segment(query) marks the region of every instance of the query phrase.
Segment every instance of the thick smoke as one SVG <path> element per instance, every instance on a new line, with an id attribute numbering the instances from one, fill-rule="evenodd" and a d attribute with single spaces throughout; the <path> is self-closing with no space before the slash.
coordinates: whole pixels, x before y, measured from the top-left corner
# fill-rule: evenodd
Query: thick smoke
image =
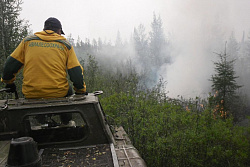
<path id="1" fill-rule="evenodd" d="M 170 41 L 172 46 L 171 54 L 172 64 L 167 64 L 156 69 L 153 73 L 163 77 L 168 83 L 166 88 L 169 92 L 169 96 L 174 96 L 181 95 L 186 97 L 203 96 L 209 93 L 211 86 L 210 78 L 214 71 L 213 61 L 217 60 L 215 52 L 219 53 L 224 51 L 225 43 L 229 38 L 233 30 L 239 43 L 245 30 L 246 34 L 245 40 L 247 40 L 250 28 L 250 12 L 249 8 L 250 4 L 250 0 L 152 0 L 119 0 L 110 0 L 82 1 L 78 0 L 72 1 L 61 0 L 60 2 L 46 0 L 36 3 L 35 7 L 33 0 L 24 0 L 22 18 L 29 20 L 32 25 L 34 32 L 42 30 L 43 22 L 49 17 L 54 16 L 59 18 L 63 24 L 63 28 L 67 35 L 72 33 L 76 40 L 79 34 L 81 39 L 90 38 L 99 38 L 115 41 L 118 29 L 121 33 L 123 41 L 129 41 L 134 28 L 140 24 L 144 24 L 148 33 L 151 29 L 150 25 L 153 12 L 161 16 L 165 34 Z M 105 58 L 103 55 L 104 62 L 110 59 L 119 63 L 122 59 L 126 60 L 129 57 L 133 59 L 134 53 L 128 45 L 125 54 L 120 53 L 117 58 L 116 53 L 106 51 L 109 57 Z M 55 5 L 60 9 L 66 8 L 71 9 L 70 15 L 64 10 L 53 10 Z M 38 10 L 43 10 L 44 14 L 39 16 Z M 249 84 L 243 83 L 245 87 Z M 50 7 L 46 4 L 50 3 Z"/>
<path id="2" fill-rule="evenodd" d="M 171 15 L 166 9 L 162 14 L 164 26 L 166 30 L 170 30 L 173 35 L 171 38 L 174 50 L 170 53 L 173 59 L 173 64 L 164 66 L 162 66 L 158 72 L 161 75 L 168 81 L 167 88 L 169 92 L 169 96 L 175 97 L 179 95 L 186 97 L 196 97 L 194 96 L 206 97 L 211 90 L 211 83 L 209 80 L 214 73 L 214 66 L 213 61 L 217 61 L 217 55 L 213 52 L 220 53 L 224 52 L 226 42 L 229 38 L 230 34 L 234 31 L 238 40 L 240 40 L 243 31 L 250 28 L 250 23 L 248 8 L 250 1 L 243 0 L 239 1 L 231 1 L 227 0 L 223 1 L 217 1 L 213 0 L 209 1 L 203 0 L 194 0 L 182 1 L 179 0 L 169 3 L 168 9 L 172 11 Z"/>

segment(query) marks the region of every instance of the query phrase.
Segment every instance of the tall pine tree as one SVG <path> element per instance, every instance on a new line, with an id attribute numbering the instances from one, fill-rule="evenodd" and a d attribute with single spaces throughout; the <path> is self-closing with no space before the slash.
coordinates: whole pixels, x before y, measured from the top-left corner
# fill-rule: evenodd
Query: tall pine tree
<path id="1" fill-rule="evenodd" d="M 8 56 L 12 53 L 18 44 L 20 43 L 22 39 L 28 35 L 28 28 L 29 26 L 25 20 L 19 18 L 20 12 L 22 10 L 21 6 L 22 2 L 21 0 L 0 0 L 0 35 L 1 33 L 0 42 L 0 71 L 2 73 L 3 64 Z"/>
<path id="2" fill-rule="evenodd" d="M 144 25 L 141 24 L 137 27 L 139 28 L 134 28 L 133 39 L 135 49 L 138 56 L 138 60 L 139 62 L 144 64 L 144 66 L 149 66 L 150 59 L 149 61 L 148 42 L 147 36 L 146 34 Z"/>
<path id="3" fill-rule="evenodd" d="M 168 56 L 167 52 L 168 46 L 166 38 L 164 32 L 162 24 L 162 21 L 160 16 L 156 17 L 155 12 L 153 16 L 153 21 L 151 24 L 152 31 L 149 33 L 149 41 L 150 53 L 152 64 L 153 66 L 158 67 L 167 62 L 169 54 Z"/>
<path id="4" fill-rule="evenodd" d="M 28 21 L 23 20 L 18 16 L 20 16 L 22 0 L 0 0 L 0 72 L 2 75 L 4 64 L 5 62 L 7 57 L 12 53 L 24 37 L 25 38 L 28 34 L 28 27 L 29 29 Z M 16 82 L 17 89 L 19 93 L 19 97 L 21 95 L 22 77 L 22 73 L 19 73 L 19 75 L 17 75 Z M 2 88 L 5 85 L 1 85 Z M 3 93 L 1 98 L 3 98 L 4 94 L 3 96 Z"/>
<path id="5" fill-rule="evenodd" d="M 224 118 L 226 118 L 228 114 L 232 114 L 235 117 L 237 117 L 235 109 L 235 103 L 234 103 L 237 99 L 238 97 L 236 92 L 240 87 L 242 87 L 237 84 L 236 79 L 239 77 L 234 75 L 236 75 L 234 68 L 235 59 L 229 60 L 229 55 L 227 55 L 226 48 L 224 52 L 224 53 L 216 54 L 220 57 L 218 62 L 214 62 L 215 68 L 215 74 L 211 76 L 212 86 L 212 90 L 217 93 L 215 93 L 215 97 L 213 99 L 215 109 L 214 112 Z"/>

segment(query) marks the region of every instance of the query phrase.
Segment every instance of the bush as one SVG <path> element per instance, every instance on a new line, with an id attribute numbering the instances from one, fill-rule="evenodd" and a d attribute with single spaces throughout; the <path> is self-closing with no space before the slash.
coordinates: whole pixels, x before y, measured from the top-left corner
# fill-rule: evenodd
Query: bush
<path id="1" fill-rule="evenodd" d="M 107 114 L 114 118 L 116 123 L 123 126 L 129 135 L 133 143 L 145 160 L 148 166 L 156 167 L 165 166 L 222 166 L 248 166 L 250 163 L 249 158 L 249 138 L 247 138 L 246 133 L 250 128 L 234 126 L 232 119 L 214 119 L 213 114 L 208 108 L 204 111 L 190 110 L 183 108 L 182 103 L 175 101 L 167 101 L 164 103 L 159 103 L 152 97 L 145 93 L 141 92 L 135 96 L 121 92 L 105 98 L 102 98 L 102 102 L 104 110 Z"/>

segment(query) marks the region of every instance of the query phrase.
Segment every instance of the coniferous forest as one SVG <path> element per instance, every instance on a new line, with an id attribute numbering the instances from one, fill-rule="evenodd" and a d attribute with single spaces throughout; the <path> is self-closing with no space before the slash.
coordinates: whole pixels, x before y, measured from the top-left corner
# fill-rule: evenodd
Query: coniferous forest
<path id="1" fill-rule="evenodd" d="M 99 97 L 110 124 L 124 127 L 134 145 L 139 151 L 149 167 L 178 166 L 228 166 L 235 167 L 250 166 L 250 125 L 248 124 L 249 104 L 248 94 L 250 94 L 250 36 L 244 34 L 241 41 L 236 40 L 234 32 L 228 37 L 217 36 L 212 45 L 207 46 L 207 55 L 200 55 L 208 57 L 212 54 L 218 59 L 212 59 L 214 71 L 207 80 L 211 84 L 211 88 L 206 97 L 198 97 L 186 98 L 181 95 L 177 98 L 169 97 L 167 87 L 168 81 L 158 73 L 159 68 L 175 63 L 174 52 L 176 47 L 173 43 L 175 35 L 164 35 L 162 18 L 154 13 L 152 15 L 151 29 L 148 33 L 143 24 L 136 25 L 129 41 L 123 41 L 118 30 L 116 41 L 109 41 L 101 39 L 74 39 L 71 34 L 66 37 L 72 45 L 84 69 L 84 74 L 88 92 L 93 92 L 97 90 L 103 90 L 104 94 Z M 0 1 L 0 64 L 0 71 L 2 75 L 4 62 L 23 38 L 30 34 L 29 22 L 19 18 L 21 10 L 21 1 L 17 0 Z M 15 80 L 20 98 L 22 96 L 21 90 L 22 84 L 22 72 L 20 72 Z M 219 47 L 220 53 L 213 52 Z M 6 98 L 6 94 L 2 94 L 1 99 Z M 2 82 L 1 89 L 5 86 Z"/>

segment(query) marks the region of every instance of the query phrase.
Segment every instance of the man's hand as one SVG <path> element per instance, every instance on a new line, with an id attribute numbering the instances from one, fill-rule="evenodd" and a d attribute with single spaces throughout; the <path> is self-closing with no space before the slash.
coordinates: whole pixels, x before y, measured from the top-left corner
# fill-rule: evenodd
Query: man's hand
<path id="1" fill-rule="evenodd" d="M 16 86 L 13 82 L 12 84 L 6 84 L 5 88 L 9 89 L 7 90 L 6 91 L 6 92 L 11 93 L 17 92 L 16 91 Z"/>

